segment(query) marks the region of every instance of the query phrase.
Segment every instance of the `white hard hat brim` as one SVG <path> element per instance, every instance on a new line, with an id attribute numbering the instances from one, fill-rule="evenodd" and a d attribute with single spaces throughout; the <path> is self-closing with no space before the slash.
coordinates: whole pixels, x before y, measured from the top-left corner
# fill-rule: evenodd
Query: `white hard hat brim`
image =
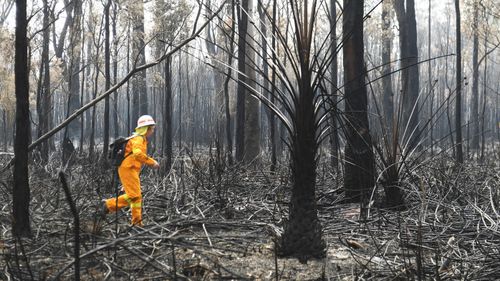
<path id="1" fill-rule="evenodd" d="M 154 126 L 157 124 L 153 122 L 149 123 L 147 123 L 140 126 L 137 126 L 136 129 L 149 126 Z"/>

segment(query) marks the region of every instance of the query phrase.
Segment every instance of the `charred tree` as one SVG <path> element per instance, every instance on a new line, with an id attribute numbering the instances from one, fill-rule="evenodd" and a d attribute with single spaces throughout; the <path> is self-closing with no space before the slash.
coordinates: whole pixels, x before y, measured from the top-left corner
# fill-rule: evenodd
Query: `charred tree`
<path id="1" fill-rule="evenodd" d="M 261 53 L 263 68 L 263 73 L 264 77 L 269 77 L 268 50 L 268 46 L 266 37 L 268 32 L 266 22 L 266 12 L 262 2 L 258 0 L 258 10 L 260 22 L 261 41 L 262 51 L 262 55 Z M 269 138 L 269 142 L 268 149 L 271 154 L 271 171 L 275 171 L 277 163 L 276 160 L 276 140 L 274 132 L 275 128 L 274 121 L 274 114 L 268 109 L 265 110 L 266 114 L 269 125 L 268 124 Z M 268 79 L 264 79 L 262 83 L 264 93 L 266 94 L 267 98 L 271 98 L 269 92 L 270 87 Z"/>
<path id="2" fill-rule="evenodd" d="M 27 30 L 26 0 L 16 0 L 15 61 L 15 82 L 16 104 L 16 128 L 14 148 L 15 157 L 14 162 L 14 172 L 13 176 L 14 180 L 13 193 L 13 207 L 12 230 L 14 236 L 21 237 L 27 237 L 31 235 L 29 206 L 30 204 L 30 193 L 28 169 L 28 163 L 29 157 L 28 152 L 28 146 L 30 142 L 29 91 L 28 47 Z"/>
<path id="3" fill-rule="evenodd" d="M 37 113 L 39 121 L 37 129 L 37 137 L 40 137 L 50 129 L 52 117 L 52 100 L 50 88 L 49 50 L 50 37 L 49 20 L 49 8 L 47 0 L 43 0 L 43 37 L 40 72 L 39 87 L 37 97 Z M 49 144 L 47 140 L 40 145 L 38 149 L 43 162 L 47 162 L 49 155 Z"/>
<path id="4" fill-rule="evenodd" d="M 104 44 L 104 57 L 105 79 L 105 91 L 109 90 L 111 86 L 111 75 L 110 46 L 110 14 L 111 0 L 107 0 L 104 7 Z M 110 132 L 110 101 L 109 96 L 105 98 L 104 111 L 104 117 L 103 148 L 103 159 L 106 160 L 107 158 L 109 142 Z"/>
<path id="5" fill-rule="evenodd" d="M 271 161 L 272 165 L 271 170 L 276 166 L 277 160 L 277 143 L 276 139 L 277 139 L 276 135 L 277 131 L 276 120 L 273 114 L 270 118 L 269 127 L 269 133 L 271 149 Z M 271 22 L 272 30 L 272 34 L 271 45 L 272 50 L 276 50 L 277 22 L 277 0 L 273 0 L 272 19 L 272 24 Z M 273 66 L 272 70 L 271 81 L 271 87 L 270 102 L 274 104 L 276 103 L 275 96 L 276 96 L 275 92 L 276 90 L 275 86 L 277 82 L 276 77 L 276 70 Z M 276 52 L 272 52 L 272 61 L 274 65 L 277 60 Z"/>
<path id="6" fill-rule="evenodd" d="M 382 4 L 382 55 L 381 53 L 382 61 L 382 77 L 383 106 L 384 124 L 382 124 L 386 130 L 386 139 L 391 140 L 394 121 L 394 95 L 392 87 L 391 64 L 391 44 L 392 38 L 390 8 L 390 2 L 384 1 Z"/>
<path id="7" fill-rule="evenodd" d="M 236 116 L 235 125 L 236 129 L 235 136 L 235 157 L 236 161 L 243 161 L 245 150 L 244 152 L 245 144 L 245 122 L 246 110 L 245 106 L 246 102 L 245 83 L 247 82 L 245 77 L 246 51 L 246 45 L 245 41 L 247 37 L 248 15 L 245 11 L 247 10 L 249 0 L 242 0 L 240 5 L 237 9 L 238 13 L 238 49 L 237 53 L 238 61 L 237 59 L 238 75 L 237 95 L 236 108 Z"/>
<path id="8" fill-rule="evenodd" d="M 179 53 L 178 56 L 178 81 L 177 79 L 178 85 L 178 151 L 180 152 L 182 148 L 182 98 L 183 94 L 182 89 L 183 91 L 182 82 L 182 53 Z"/>
<path id="9" fill-rule="evenodd" d="M 363 23 L 363 9 L 364 1 L 344 0 L 343 28 L 344 36 L 343 59 L 344 69 L 345 116 L 346 131 L 345 166 L 344 185 L 346 201 L 351 202 L 362 202 L 368 199 L 369 190 L 374 184 L 374 158 L 373 153 L 367 113 L 367 92 L 364 79 L 365 75 L 364 62 Z"/>
<path id="10" fill-rule="evenodd" d="M 215 137 L 217 144 L 224 142 L 224 113 L 224 92 L 221 90 L 224 86 L 224 81 L 221 72 L 223 71 L 215 71 L 211 75 L 209 84 L 211 82 L 215 98 L 215 124 L 213 134 Z M 210 23 L 206 31 L 206 37 L 205 44 L 209 54 L 210 54 L 211 63 L 214 65 L 219 65 L 218 61 L 222 61 L 222 52 L 220 42 L 217 42 L 225 32 L 229 31 L 228 27 L 222 26 L 222 28 L 227 30 L 227 31 L 219 32 L 217 37 L 214 31 L 214 23 Z M 209 16 L 212 14 L 211 7 L 211 0 L 208 0 L 206 5 L 210 8 L 206 11 Z M 218 24 L 224 25 L 225 23 L 221 20 Z M 222 146 L 216 145 L 217 148 L 222 148 Z M 226 4 L 230 7 L 232 5 Z M 191 95 L 188 95 L 189 98 Z"/>
<path id="11" fill-rule="evenodd" d="M 419 119 L 419 108 L 418 104 L 419 90 L 419 77 L 418 58 L 417 37 L 414 0 L 402 0 L 393 2 L 399 25 L 399 37 L 400 49 L 402 85 L 401 86 L 402 120 L 398 120 L 402 133 L 403 148 L 407 151 L 413 150 L 419 143 L 420 138 Z"/>
<path id="12" fill-rule="evenodd" d="M 70 36 L 68 55 L 70 59 L 70 63 L 68 69 L 68 86 L 69 90 L 68 99 L 68 105 L 66 115 L 68 117 L 81 107 L 79 93 L 80 95 L 80 69 L 82 30 L 82 4 L 81 0 L 74 0 L 68 4 L 74 6 L 69 36 Z M 72 142 L 76 142 L 76 137 L 80 132 L 81 121 L 74 120 L 65 129 L 64 137 Z M 63 154 L 68 155 L 68 151 L 63 148 Z"/>
<path id="13" fill-rule="evenodd" d="M 400 143 L 399 143 L 397 123 L 394 119 L 394 95 L 392 87 L 391 68 L 391 41 L 392 39 L 390 25 L 391 25 L 390 6 L 390 2 L 382 2 L 382 88 L 383 94 L 382 111 L 381 126 L 383 134 L 383 151 L 378 150 L 379 154 L 382 159 L 383 168 L 382 171 L 382 184 L 384 188 L 385 197 L 384 198 L 383 207 L 390 209 L 403 209 L 405 204 L 400 186 L 400 169 L 398 151 Z"/>
<path id="14" fill-rule="evenodd" d="M 260 129 L 259 114 L 260 104 L 259 100 L 248 93 L 246 93 L 245 106 L 245 118 L 244 151 L 243 162 L 248 163 L 257 160 L 260 155 Z M 246 35 L 244 42 L 246 44 L 245 53 L 246 58 L 245 63 L 245 72 L 247 85 L 251 88 L 256 88 L 257 83 L 256 78 L 256 69 L 258 68 L 256 60 L 256 37 L 255 26 L 253 18 L 255 15 L 255 4 L 254 0 L 244 0 L 243 2 L 247 1 L 246 6 L 243 7 L 243 13 L 248 13 Z M 245 86 L 245 91 L 248 92 Z"/>
<path id="15" fill-rule="evenodd" d="M 428 56 L 429 60 L 428 65 L 428 87 L 431 98 L 429 106 L 429 126 L 428 130 L 430 135 L 430 147 L 431 155 L 434 155 L 434 120 L 433 122 L 434 116 L 434 106 L 435 96 L 433 90 L 432 74 L 432 70 L 431 51 L 431 9 L 432 5 L 431 4 L 431 0 L 429 0 L 428 3 Z"/>
<path id="16" fill-rule="evenodd" d="M 145 64 L 145 43 L 144 38 L 145 34 L 144 25 L 144 5 L 142 1 L 132 1 L 128 11 L 131 13 L 132 25 L 132 64 L 134 67 Z M 132 80 L 132 118 L 131 122 L 133 126 L 138 119 L 140 115 L 148 114 L 148 106 L 146 82 L 146 71 L 141 71 Z"/>
<path id="17" fill-rule="evenodd" d="M 292 10 L 295 29 L 295 43 L 297 47 L 297 53 L 298 61 L 296 74 L 297 86 L 298 91 L 292 92 L 294 104 L 294 108 L 290 133 L 290 148 L 292 179 L 292 192 L 289 207 L 289 219 L 285 225 L 280 247 L 280 253 L 284 256 L 293 256 L 302 261 L 306 261 L 311 258 L 321 258 L 325 256 L 325 242 L 323 241 L 321 225 L 317 213 L 317 206 L 315 193 L 316 183 L 317 152 L 319 145 L 317 136 L 319 128 L 316 118 L 318 113 L 315 107 L 315 91 L 318 87 L 317 82 L 313 75 L 317 69 L 315 69 L 314 60 L 311 48 L 314 31 L 312 27 L 315 23 L 316 17 L 315 1 L 313 1 L 312 7 L 308 7 L 309 3 L 305 1 L 303 11 L 298 8 L 298 2 L 291 1 L 290 5 Z"/>
<path id="18" fill-rule="evenodd" d="M 330 35 L 332 58 L 332 62 L 330 66 L 330 81 L 331 79 L 330 90 L 331 101 L 330 110 L 330 122 L 331 134 L 329 139 L 330 141 L 331 156 L 330 160 L 332 168 L 337 172 L 339 168 L 340 151 L 339 138 L 339 133 L 337 121 L 338 119 L 338 101 L 337 97 L 338 85 L 338 62 L 336 53 L 337 39 L 336 28 L 337 30 L 337 24 L 336 1 L 332 0 L 330 2 Z"/>
<path id="19" fill-rule="evenodd" d="M 169 56 L 164 63 L 165 87 L 165 93 L 163 117 L 163 132 L 162 153 L 165 158 L 165 162 L 162 166 L 162 174 L 165 175 L 169 173 L 172 165 L 173 143 L 172 129 L 173 123 L 173 115 L 172 110 L 173 106 L 172 101 L 172 84 L 171 61 L 171 57 Z"/>
<path id="20" fill-rule="evenodd" d="M 479 120 L 479 64 L 478 60 L 479 48 L 478 23 L 479 23 L 478 9 L 478 5 L 477 1 L 474 1 L 473 8 L 473 21 L 472 25 L 473 39 L 472 66 L 473 70 L 472 79 L 472 106 L 471 110 L 472 126 L 472 140 L 471 145 L 472 149 L 477 150 L 479 149 L 479 139 L 480 135 Z"/>
<path id="21" fill-rule="evenodd" d="M 229 83 L 232 76 L 232 67 L 227 67 L 227 75 L 223 85 L 224 93 L 225 114 L 226 120 L 226 126 L 227 152 L 227 159 L 229 164 L 233 164 L 233 135 L 231 129 L 232 128 L 231 123 L 230 105 L 229 92 Z M 235 11 L 234 0 L 226 6 L 230 9 L 231 19 L 231 26 L 225 26 L 225 28 L 230 28 L 230 36 L 226 38 L 226 46 L 229 45 L 228 47 L 229 51 L 227 55 L 227 65 L 230 66 L 232 65 L 233 55 L 234 49 L 235 25 L 236 21 L 234 20 L 235 16 Z"/>
<path id="22" fill-rule="evenodd" d="M 461 104 L 462 96 L 462 69 L 461 62 L 462 64 L 461 51 L 461 33 L 460 28 L 461 24 L 460 9 L 459 0 L 455 0 L 456 22 L 456 52 L 457 56 L 456 61 L 456 94 L 455 117 L 456 143 L 457 147 L 456 152 L 456 159 L 459 164 L 463 163 L 462 127 L 461 116 L 462 108 Z"/>
<path id="23" fill-rule="evenodd" d="M 118 66 L 118 46 L 117 29 L 118 7 L 118 3 L 112 4 L 113 8 L 112 19 L 113 46 L 113 84 L 117 84 Z M 114 127 L 113 135 L 116 140 L 120 133 L 120 129 L 118 121 L 118 94 L 116 91 L 113 95 L 113 109 L 112 113 L 113 119 L 113 129 Z"/>

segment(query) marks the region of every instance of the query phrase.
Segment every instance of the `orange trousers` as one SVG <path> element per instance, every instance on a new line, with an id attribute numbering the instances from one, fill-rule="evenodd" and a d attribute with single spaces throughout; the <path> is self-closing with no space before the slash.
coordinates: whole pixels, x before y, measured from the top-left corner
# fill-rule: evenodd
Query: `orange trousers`
<path id="1" fill-rule="evenodd" d="M 119 177 L 124 189 L 125 194 L 121 195 L 117 198 L 106 199 L 106 206 L 110 212 L 115 212 L 122 208 L 130 206 L 131 210 L 131 214 L 132 218 L 131 224 L 141 226 L 143 225 L 142 220 L 142 198 L 140 180 L 140 168 L 134 167 L 125 167 L 123 164 L 118 170 Z"/>

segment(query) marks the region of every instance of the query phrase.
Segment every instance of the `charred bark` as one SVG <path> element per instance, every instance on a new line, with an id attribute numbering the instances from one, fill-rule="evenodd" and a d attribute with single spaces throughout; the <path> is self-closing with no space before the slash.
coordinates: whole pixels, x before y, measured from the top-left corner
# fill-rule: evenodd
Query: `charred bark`
<path id="1" fill-rule="evenodd" d="M 15 81 L 16 103 L 16 129 L 14 149 L 15 156 L 14 163 L 13 207 L 12 231 L 15 236 L 20 237 L 26 237 L 31 235 L 29 206 L 30 204 L 30 193 L 28 169 L 28 162 L 29 158 L 28 151 L 28 147 L 30 140 L 29 94 L 29 89 L 28 48 L 26 6 L 26 0 L 16 0 L 15 61 Z"/>
<path id="2" fill-rule="evenodd" d="M 364 62 L 363 23 L 363 1 L 356 1 L 344 0 L 343 30 L 345 38 L 343 51 L 344 57 L 345 104 L 346 126 L 345 170 L 344 181 L 344 185 L 346 201 L 351 202 L 362 202 L 368 199 L 369 190 L 374 185 L 374 160 L 367 113 L 367 92 L 364 79 L 365 75 Z"/>

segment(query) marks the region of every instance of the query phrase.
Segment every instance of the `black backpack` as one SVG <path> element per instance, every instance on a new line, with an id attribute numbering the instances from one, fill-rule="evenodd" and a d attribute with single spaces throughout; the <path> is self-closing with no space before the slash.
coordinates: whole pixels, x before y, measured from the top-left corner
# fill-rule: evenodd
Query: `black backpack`
<path id="1" fill-rule="evenodd" d="M 109 145 L 110 149 L 109 151 L 108 158 L 109 159 L 111 164 L 117 167 L 120 166 L 124 159 L 130 155 L 131 153 L 127 155 L 125 155 L 126 146 L 128 142 L 128 140 L 132 138 L 133 137 L 119 137 L 113 142 Z"/>

